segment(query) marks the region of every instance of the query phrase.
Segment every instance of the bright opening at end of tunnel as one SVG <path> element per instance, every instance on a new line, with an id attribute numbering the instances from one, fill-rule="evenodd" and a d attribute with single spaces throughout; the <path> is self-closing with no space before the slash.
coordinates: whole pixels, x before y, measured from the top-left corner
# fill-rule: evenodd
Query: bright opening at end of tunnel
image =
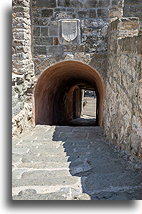
<path id="1" fill-rule="evenodd" d="M 91 89 L 92 90 L 82 89 L 81 90 L 81 107 L 80 116 L 76 118 L 69 122 L 71 123 L 68 124 L 72 125 L 81 126 L 95 126 L 96 124 L 97 107 L 97 98 L 95 90 Z"/>

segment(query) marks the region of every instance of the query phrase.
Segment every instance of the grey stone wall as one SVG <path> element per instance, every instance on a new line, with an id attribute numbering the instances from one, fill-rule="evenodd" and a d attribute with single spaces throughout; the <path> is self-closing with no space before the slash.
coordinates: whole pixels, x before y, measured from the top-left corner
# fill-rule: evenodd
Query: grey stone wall
<path id="1" fill-rule="evenodd" d="M 125 0 L 124 11 L 124 16 L 127 17 L 137 17 L 139 18 L 141 22 L 140 21 L 140 26 L 142 29 L 142 1 L 140 0 Z"/>
<path id="2" fill-rule="evenodd" d="M 111 139 L 113 143 L 119 145 L 120 149 L 126 150 L 132 153 L 133 155 L 141 157 L 141 117 L 142 113 L 141 102 L 141 54 L 141 36 L 139 30 L 139 24 L 137 18 L 123 18 L 115 21 L 111 23 L 109 30 L 108 47 L 108 66 L 106 86 L 105 116 L 104 127 L 107 138 Z"/>
<path id="3" fill-rule="evenodd" d="M 81 61 L 87 61 L 88 65 L 90 62 L 93 67 L 95 63 L 92 63 L 92 59 L 99 58 L 101 53 L 104 59 L 107 58 L 103 55 L 107 50 L 107 31 L 109 23 L 110 18 L 119 17 L 123 16 L 123 0 L 118 1 L 114 0 L 54 0 L 50 1 L 40 0 L 33 0 L 32 3 L 32 43 L 33 60 L 35 64 L 35 73 L 38 74 L 52 64 L 61 61 L 68 59 L 73 59 Z M 80 20 L 80 24 L 81 42 L 76 44 L 61 44 L 59 36 L 59 19 L 76 19 Z M 102 70 L 104 75 L 105 60 L 103 59 Z"/>
<path id="4" fill-rule="evenodd" d="M 27 124 L 27 123 L 31 118 L 31 109 L 32 103 L 31 101 L 32 91 L 34 80 L 34 65 L 32 60 L 31 43 L 31 29 L 30 6 L 30 0 L 13 0 L 12 5 L 13 3 L 12 20 L 12 33 L 13 37 L 12 42 L 12 118 L 13 132 L 14 134 L 17 130 L 20 134 L 24 128 Z"/>

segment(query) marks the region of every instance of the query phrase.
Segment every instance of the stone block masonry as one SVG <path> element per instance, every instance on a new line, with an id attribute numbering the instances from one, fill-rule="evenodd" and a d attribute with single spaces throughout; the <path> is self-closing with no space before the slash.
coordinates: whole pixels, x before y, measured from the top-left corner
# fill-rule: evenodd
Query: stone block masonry
<path id="1" fill-rule="evenodd" d="M 40 65 L 44 63 L 44 61 L 49 61 L 49 66 L 54 62 L 62 61 L 70 56 L 73 57 L 75 52 L 82 54 L 84 56 L 87 54 L 103 53 L 107 51 L 107 31 L 109 23 L 110 17 L 112 18 L 117 16 L 117 14 L 110 14 L 109 11 L 115 7 L 115 10 L 120 12 L 118 16 L 122 16 L 123 10 L 123 0 L 118 1 L 106 0 L 89 0 L 85 1 L 81 0 L 56 0 L 58 1 L 33 0 L 32 3 L 31 13 L 33 45 L 32 49 L 33 55 L 33 60 L 35 64 L 35 71 L 37 75 L 41 72 Z M 65 19 L 78 19 L 80 22 L 80 28 L 81 40 L 77 40 L 80 42 L 73 42 L 73 44 L 68 44 L 65 42 L 61 42 L 60 33 L 60 21 Z M 54 51 L 49 52 L 49 50 L 59 50 L 58 53 Z M 66 47 L 63 46 L 66 45 Z"/>
<path id="2" fill-rule="evenodd" d="M 134 0 L 136 1 L 129 0 L 125 0 L 124 11 L 124 16 L 127 17 L 138 17 L 140 20 L 141 22 L 142 20 L 142 1 L 140 0 Z M 142 23 L 140 22 L 140 26 L 142 29 Z"/>
<path id="3" fill-rule="evenodd" d="M 31 48 L 31 29 L 30 10 L 30 0 L 19 1 L 18 4 L 16 0 L 13 0 L 13 6 L 12 19 L 13 39 L 12 43 L 13 41 L 12 47 L 13 53 L 12 57 L 13 61 L 13 72 L 19 74 L 19 75 L 22 74 L 26 73 L 27 70 L 29 74 L 33 72 L 33 66 Z"/>
<path id="4" fill-rule="evenodd" d="M 22 132 L 24 128 L 28 125 L 31 118 L 31 109 L 32 105 L 31 104 L 31 100 L 33 84 L 34 80 L 33 81 L 34 73 L 34 65 L 32 60 L 31 43 L 31 30 L 30 7 L 30 0 L 19 1 L 13 0 L 12 5 L 13 3 L 12 20 L 13 39 L 12 42 L 12 75 L 12 108 L 13 106 L 12 114 L 13 118 L 12 122 L 13 128 L 13 133 L 18 133 Z"/>
<path id="5" fill-rule="evenodd" d="M 106 90 L 107 92 L 106 96 L 105 109 L 105 121 L 104 125 L 106 136 L 111 139 L 113 143 L 118 145 L 123 150 L 130 151 L 133 155 L 141 157 L 141 116 L 142 114 L 141 97 L 141 36 L 139 32 L 139 23 L 137 18 L 123 18 L 115 21 L 111 23 L 108 37 L 108 66 L 106 86 Z"/>

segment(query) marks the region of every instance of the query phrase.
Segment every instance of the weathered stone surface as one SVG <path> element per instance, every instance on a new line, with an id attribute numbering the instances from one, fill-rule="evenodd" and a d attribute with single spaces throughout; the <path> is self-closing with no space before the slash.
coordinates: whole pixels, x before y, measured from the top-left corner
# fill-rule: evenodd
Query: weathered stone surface
<path id="1" fill-rule="evenodd" d="M 14 164 L 21 161 L 21 155 L 19 154 L 12 154 L 12 164 Z"/>
<path id="2" fill-rule="evenodd" d="M 29 6 L 29 1 L 27 0 L 22 0 L 24 1 L 20 0 L 13 0 L 12 3 L 13 6 L 17 6 L 18 4 L 18 6 L 27 7 Z"/>
<path id="3" fill-rule="evenodd" d="M 33 161 L 38 162 L 40 160 L 44 162 L 48 161 L 49 162 L 61 162 L 69 159 L 67 158 L 69 157 L 61 156 L 57 156 L 56 154 L 51 156 L 47 156 L 46 152 L 45 154 L 40 154 L 39 152 L 39 156 L 36 156 L 33 154 L 28 153 L 30 154 L 25 154 L 22 159 L 21 161 L 24 163 L 31 162 Z M 49 150 L 48 150 L 49 152 L 51 151 Z"/>
<path id="4" fill-rule="evenodd" d="M 87 18 L 88 16 L 88 11 L 84 10 L 79 10 L 78 14 L 79 18 Z"/>
<path id="5" fill-rule="evenodd" d="M 58 36 L 58 27 L 57 23 L 54 23 L 52 22 L 49 27 L 49 36 Z"/>
<path id="6" fill-rule="evenodd" d="M 141 141 L 140 139 L 141 133 L 139 132 L 140 128 L 141 107 L 139 105 L 140 93 L 139 95 L 140 81 L 140 75 L 141 71 L 140 66 L 141 62 L 139 49 L 137 45 L 139 40 L 138 32 L 136 33 L 135 29 L 139 29 L 137 19 L 138 18 L 123 18 L 114 22 L 110 32 L 111 36 L 109 38 L 109 68 L 107 85 L 108 97 L 106 100 L 107 103 L 109 98 L 109 104 L 110 106 L 106 108 L 105 119 L 105 124 L 106 135 L 113 141 L 111 142 L 117 143 L 120 147 L 122 149 L 131 151 L 132 154 L 140 157 L 141 155 L 138 151 L 140 147 Z M 117 34 L 111 33 L 114 29 L 118 29 Z M 138 106 L 137 111 L 133 106 Z M 121 30 L 125 32 L 122 35 Z M 134 123 L 135 129 L 132 128 Z M 137 91 L 137 95 L 136 95 L 134 91 Z M 136 120 L 136 116 L 137 114 L 137 122 Z"/>
<path id="7" fill-rule="evenodd" d="M 44 17 L 49 17 L 53 15 L 53 10 L 51 9 L 43 9 L 41 12 L 41 16 Z"/>
<path id="8" fill-rule="evenodd" d="M 132 1 L 128 0 L 125 0 L 124 9 L 124 16 L 127 17 L 140 17 L 138 18 L 142 21 L 142 15 L 140 8 L 142 7 L 142 3 L 141 0 Z M 141 28 L 142 26 L 142 22 L 141 22 L 140 23 Z"/>
<path id="9" fill-rule="evenodd" d="M 57 185 L 61 186 L 68 185 L 72 185 L 77 183 L 79 178 L 76 177 L 66 176 L 55 177 L 49 176 L 50 177 L 40 178 L 39 179 L 34 177 L 35 178 L 30 179 L 26 178 L 28 179 L 14 179 L 12 183 L 13 183 L 13 187 L 24 186 L 57 186 Z"/>
<path id="10" fill-rule="evenodd" d="M 53 45 L 53 38 L 51 37 L 35 37 L 34 40 L 34 44 L 37 45 L 48 45 L 46 46 L 50 45 Z"/>
<path id="11" fill-rule="evenodd" d="M 43 7 L 52 8 L 56 7 L 56 0 L 47 0 L 49 1 L 45 0 L 36 0 L 35 6 L 39 7 Z"/>
<path id="12" fill-rule="evenodd" d="M 24 168 L 28 169 L 26 168 L 41 169 L 51 169 L 55 168 L 54 169 L 62 168 L 66 169 L 64 168 L 68 169 L 69 165 L 69 161 L 68 163 L 66 162 L 51 162 L 47 163 L 43 161 L 38 162 L 40 161 L 32 163 L 30 162 L 26 162 L 17 164 L 17 167 L 20 168 Z"/>
<path id="13" fill-rule="evenodd" d="M 32 189 L 26 189 L 26 190 L 19 192 L 20 193 L 16 196 L 17 195 L 13 196 L 13 200 L 64 200 L 68 199 L 64 196 L 64 193 L 56 193 L 56 192 L 45 194 L 37 194 L 36 190 Z"/>
<path id="14" fill-rule="evenodd" d="M 12 69 L 13 72 L 12 77 L 12 82 L 13 88 L 12 86 L 13 96 L 12 95 L 13 103 L 13 121 L 12 119 L 13 127 L 13 132 L 17 131 L 21 132 L 27 124 L 27 121 L 29 121 L 30 115 L 30 110 L 29 112 L 30 107 L 26 107 L 28 106 L 26 102 L 30 98 L 27 98 L 27 95 L 30 96 L 28 92 L 29 88 L 32 88 L 32 78 L 30 78 L 30 83 L 26 80 L 24 74 L 29 73 L 29 75 L 34 73 L 33 72 L 33 66 L 31 46 L 31 31 L 30 6 L 30 1 L 28 0 L 24 0 L 26 1 L 13 1 L 14 8 L 13 9 L 12 17 L 13 37 L 13 42 Z M 29 111 L 26 116 L 24 112 Z M 23 120 L 23 122 L 20 121 Z"/>
<path id="15" fill-rule="evenodd" d="M 82 0 L 58 0 L 58 4 L 59 6 L 70 7 L 86 8 L 92 8 L 97 6 L 97 1 L 95 0 L 88 0 L 87 2 Z"/>
<path id="16" fill-rule="evenodd" d="M 110 5 L 110 1 L 106 0 L 99 0 L 97 6 L 100 7 L 108 7 Z M 116 3 L 115 2 L 115 4 L 116 4 Z"/>
<path id="17" fill-rule="evenodd" d="M 98 9 L 97 12 L 98 17 L 107 17 L 108 15 L 108 10 L 106 9 Z"/>
<path id="18" fill-rule="evenodd" d="M 41 30 L 41 36 L 48 36 L 48 27 L 42 27 Z"/>
<path id="19" fill-rule="evenodd" d="M 50 22 L 51 21 L 47 18 L 43 18 L 45 17 L 42 18 L 39 18 L 35 16 L 33 19 L 33 25 L 40 26 L 48 26 Z"/>
<path id="20" fill-rule="evenodd" d="M 83 45 L 74 45 L 70 46 L 64 45 L 63 48 L 64 52 L 84 52 L 85 50 L 85 46 Z"/>
<path id="21" fill-rule="evenodd" d="M 13 152 L 19 151 L 19 154 L 13 154 L 13 166 L 13 180 L 12 184 L 13 188 L 13 200 L 105 200 L 124 200 L 141 199 L 141 172 L 128 162 L 128 154 L 124 160 L 124 155 L 120 156 L 117 149 L 112 144 L 108 144 L 104 138 L 103 131 L 100 127 L 81 127 L 53 126 L 49 127 L 45 126 L 37 126 L 29 132 L 23 133 L 20 142 L 18 138 L 13 139 Z M 52 144 L 54 151 L 58 150 L 60 157 L 68 156 L 69 160 L 63 158 L 61 163 L 56 159 L 57 155 L 54 156 L 54 162 L 50 162 L 49 158 L 53 150 L 50 149 Z M 49 132 L 50 133 L 52 132 L 53 140 L 50 141 L 46 140 L 40 144 L 41 141 L 36 140 L 32 141 L 34 135 L 35 139 L 40 133 L 42 137 Z M 23 159 L 28 154 L 23 154 L 24 150 L 27 151 L 28 148 L 29 159 L 31 162 L 22 163 L 21 159 Z M 60 133 L 65 133 L 66 140 L 63 143 Z M 83 135 L 82 139 L 78 140 L 78 130 Z M 42 160 L 41 152 L 48 160 Z M 39 157 L 37 162 L 34 157 Z M 34 153 L 34 156 L 31 155 L 30 151 Z M 72 135 L 72 139 L 67 137 Z M 60 147 L 55 149 L 58 144 Z M 24 137 L 26 140 L 22 140 Z M 49 149 L 49 152 L 45 152 Z M 139 167 L 141 168 L 141 163 Z"/>
<path id="22" fill-rule="evenodd" d="M 109 9 L 109 17 L 111 18 L 115 18 L 116 20 L 116 17 L 121 18 L 123 16 L 123 12 L 122 8 L 115 6 L 113 6 L 113 7 Z"/>
<path id="23" fill-rule="evenodd" d="M 89 17 L 92 18 L 96 18 L 96 10 L 91 9 L 90 11 L 89 9 Z"/>
<path id="24" fill-rule="evenodd" d="M 40 27 L 34 27 L 33 30 L 33 36 L 40 36 Z M 42 36 L 42 33 L 41 34 Z M 47 35 L 46 34 L 46 36 L 47 36 Z"/>
<path id="25" fill-rule="evenodd" d="M 88 194 L 82 193 L 84 194 L 82 194 L 78 196 L 74 196 L 72 200 L 91 200 L 91 199 Z"/>
<path id="26" fill-rule="evenodd" d="M 46 55 L 46 46 L 35 46 L 34 49 L 34 54 L 37 55 Z"/>
<path id="27" fill-rule="evenodd" d="M 52 57 L 61 56 L 63 53 L 63 48 L 60 46 L 52 46 L 48 48 L 47 49 L 47 55 Z"/>

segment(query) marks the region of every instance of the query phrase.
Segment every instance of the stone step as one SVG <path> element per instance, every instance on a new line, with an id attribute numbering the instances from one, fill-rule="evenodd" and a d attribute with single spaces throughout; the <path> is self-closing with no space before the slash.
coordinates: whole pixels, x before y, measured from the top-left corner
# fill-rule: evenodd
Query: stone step
<path id="1" fill-rule="evenodd" d="M 14 164 L 18 162 L 22 159 L 21 154 L 12 154 L 12 164 Z"/>
<path id="2" fill-rule="evenodd" d="M 104 141 L 98 143 L 98 141 L 93 141 L 95 142 L 89 141 L 71 141 L 69 140 L 65 142 L 59 141 L 40 141 L 36 140 L 31 142 L 26 141 L 20 142 L 20 144 L 13 146 L 12 150 L 15 154 L 16 152 L 16 150 L 24 149 L 24 150 L 28 149 L 32 150 L 33 149 L 51 149 L 51 150 L 55 148 L 56 149 L 64 148 L 62 149 L 70 148 L 74 149 L 75 148 L 79 150 L 82 149 L 87 149 L 87 148 L 92 150 L 92 149 L 96 150 L 96 149 L 100 151 L 100 150 L 104 150 L 109 146 L 107 145 L 106 145 Z"/>
<path id="3" fill-rule="evenodd" d="M 141 181 L 140 177 L 136 177 L 138 176 L 133 172 L 122 172 L 124 173 L 116 172 L 110 173 L 112 172 L 108 173 L 103 173 L 91 174 L 86 177 L 82 178 L 83 191 L 88 192 L 86 193 L 90 194 L 94 193 L 92 192 L 97 190 L 98 191 L 102 189 L 109 188 L 113 191 L 113 188 L 116 187 L 123 187 L 127 186 L 130 187 L 137 186 L 141 186 Z"/>
<path id="4" fill-rule="evenodd" d="M 21 190 L 18 195 L 14 195 L 13 198 L 13 200 L 90 200 L 90 196 L 84 193 L 79 193 L 81 192 L 77 190 L 79 189 L 75 189 L 70 187 L 64 187 L 59 190 L 55 192 L 45 193 L 36 193 L 38 192 L 34 189 L 29 189 Z"/>
<path id="5" fill-rule="evenodd" d="M 55 154 L 59 153 L 60 154 L 66 152 L 67 152 L 72 155 L 73 155 L 73 153 L 79 152 L 80 154 L 84 154 L 89 152 L 90 151 L 92 155 L 94 154 L 97 149 L 98 148 L 95 148 L 91 145 L 86 145 L 82 146 L 78 145 L 74 146 L 67 145 L 59 146 L 49 146 L 45 145 L 47 146 L 34 147 L 30 147 L 26 149 L 25 149 L 25 151 L 29 150 L 30 153 L 37 153 L 35 154 L 42 153 L 46 153 L 46 155 L 52 154 L 56 153 Z M 15 153 L 21 151 L 21 152 L 24 151 L 24 150 L 19 148 L 15 149 Z M 103 151 L 102 152 L 103 154 Z"/>
<path id="6" fill-rule="evenodd" d="M 70 172 L 72 175 L 81 176 L 79 177 L 84 176 L 85 176 L 87 172 L 87 176 L 89 173 L 98 174 L 107 173 L 105 174 L 112 172 L 119 172 L 120 174 L 124 172 L 124 169 L 121 164 L 117 165 L 113 162 L 112 164 L 110 161 L 110 164 L 106 162 L 107 163 L 98 164 L 98 165 L 89 161 L 83 161 L 85 162 L 81 161 L 83 162 L 75 162 L 77 163 L 71 162 L 70 165 Z"/>
<path id="7" fill-rule="evenodd" d="M 17 154 L 21 154 L 28 153 L 29 149 L 29 147 L 17 146 L 16 147 L 12 147 L 12 153 L 15 154 L 13 153 Z"/>
<path id="8" fill-rule="evenodd" d="M 29 149 L 29 154 L 35 155 L 39 154 L 47 156 L 55 155 L 59 155 L 63 156 L 66 155 L 65 149 L 63 147 L 55 148 L 51 147 L 53 148 L 43 148 L 45 147 L 38 149 L 40 148 L 37 148 Z"/>
<path id="9" fill-rule="evenodd" d="M 129 191 L 140 185 L 141 180 L 141 176 L 138 172 L 128 168 L 128 162 L 122 159 L 117 152 L 114 151 L 114 147 L 108 144 L 107 143 L 104 137 L 102 128 L 98 127 L 87 127 L 47 126 L 36 126 L 35 128 L 25 133 L 21 136 L 13 139 L 12 157 L 13 161 L 13 194 L 19 194 L 13 198 L 16 200 L 63 200 L 81 200 L 79 195 L 81 191 L 90 195 L 92 200 L 108 199 L 113 200 L 129 198 L 133 198 L 132 193 Z M 140 198 L 139 192 L 135 198 Z M 76 189 L 73 192 L 71 189 L 72 187 Z"/>
<path id="10" fill-rule="evenodd" d="M 15 195 L 12 197 L 14 201 L 15 200 L 67 200 L 67 195 L 64 194 L 64 192 L 57 192 L 42 194 L 37 194 L 35 190 L 34 189 L 30 190 L 32 189 L 28 189 L 26 190 L 21 192 L 17 195 Z"/>
<path id="11" fill-rule="evenodd" d="M 135 189 L 137 190 L 118 191 L 104 191 L 91 195 L 91 200 L 122 200 L 120 201 L 125 200 L 138 200 L 136 199 L 141 198 L 141 189 Z"/>
<path id="12" fill-rule="evenodd" d="M 65 148 L 64 152 L 66 152 L 66 155 L 70 157 L 70 160 L 74 161 L 72 160 L 79 158 L 77 157 L 84 159 L 86 158 L 87 159 L 91 161 L 96 162 L 101 164 L 103 162 L 109 162 L 109 163 L 114 160 L 114 161 L 119 160 L 120 163 L 120 159 L 118 155 L 119 154 L 111 153 L 111 151 L 107 151 L 107 156 L 104 154 L 106 154 L 105 150 L 99 152 L 99 151 L 94 148 L 88 147 L 90 148 L 81 148 L 79 151 L 79 148 Z"/>
<path id="13" fill-rule="evenodd" d="M 39 179 L 40 177 L 40 179 L 44 178 L 53 177 L 51 178 L 62 177 L 71 176 L 71 175 L 68 170 L 31 170 L 33 171 L 24 172 L 22 175 L 22 179 L 35 179 L 33 178 Z"/>
<path id="14" fill-rule="evenodd" d="M 75 169 L 75 170 L 79 168 L 84 168 L 85 165 L 89 166 L 89 169 L 90 167 L 92 173 L 99 173 L 103 172 L 103 171 L 107 173 L 108 172 L 115 172 L 119 171 L 120 173 L 124 171 L 124 167 L 120 162 L 117 166 L 118 160 L 119 159 L 114 160 L 111 162 L 110 160 L 105 162 L 101 161 L 103 162 L 92 161 L 91 159 L 86 159 L 85 157 L 85 160 L 84 160 L 80 158 L 72 160 L 69 158 L 68 157 L 68 161 L 70 161 L 70 169 Z M 116 167 L 114 166 L 117 165 Z"/>
<path id="15" fill-rule="evenodd" d="M 71 133 L 70 128 L 68 131 L 65 131 L 61 129 L 61 131 L 55 131 L 54 133 L 54 130 L 52 131 L 43 132 L 43 130 L 40 132 L 35 130 L 30 134 L 24 134 L 22 137 L 22 134 L 20 139 L 21 139 L 25 141 L 41 140 L 45 139 L 52 140 L 58 139 L 59 141 L 59 137 L 61 139 L 66 139 L 64 138 L 70 139 L 74 138 L 79 139 L 87 138 L 86 137 L 89 132 L 90 137 L 93 138 L 95 137 L 96 138 L 102 135 L 102 131 L 100 132 L 99 128 L 98 131 L 95 129 L 91 129 L 91 127 L 86 129 L 80 129 L 83 127 L 78 127 L 73 130 L 74 129 L 71 129 L 72 131 Z M 67 126 L 66 129 L 68 129 Z"/>
<path id="16" fill-rule="evenodd" d="M 21 150 L 26 150 L 30 149 L 31 151 L 34 150 L 43 150 L 45 151 L 51 149 L 51 152 L 54 148 L 55 150 L 58 149 L 60 150 L 65 149 L 75 149 L 80 151 L 82 148 L 82 151 L 86 149 L 96 150 L 100 151 L 101 150 L 105 150 L 107 146 L 103 143 L 101 141 L 98 145 L 98 142 L 91 142 L 91 141 L 87 143 L 88 142 L 81 141 L 83 142 L 79 141 L 80 142 L 74 141 L 62 142 L 58 141 L 54 142 L 42 141 L 37 141 L 30 143 L 26 142 L 25 145 L 23 141 L 20 145 L 13 146 L 13 150 L 12 148 L 13 153 L 19 153 L 16 151 Z"/>
<path id="17" fill-rule="evenodd" d="M 31 178 L 32 179 L 27 178 L 15 179 L 12 180 L 12 185 L 13 187 L 28 186 L 55 186 L 59 185 L 61 187 L 65 187 L 63 186 L 75 184 L 79 182 L 79 178 L 74 176 L 65 176 L 63 175 L 58 177 L 54 177 L 50 176 L 42 178 L 37 179 L 36 174 L 35 177 Z"/>
<path id="18" fill-rule="evenodd" d="M 64 154 L 60 155 L 56 156 L 58 155 L 48 156 L 50 155 L 46 156 L 45 154 L 38 155 L 37 153 L 37 155 L 31 154 L 27 153 L 29 154 L 24 154 L 22 157 L 21 161 L 24 163 L 25 162 L 32 162 L 30 163 L 34 162 L 38 162 L 39 160 L 39 162 L 43 161 L 48 162 L 66 162 L 68 161 L 68 157 L 65 155 Z"/>
<path id="19" fill-rule="evenodd" d="M 106 145 L 105 145 L 100 142 L 100 143 L 99 145 L 95 143 L 91 142 L 88 142 L 88 145 L 87 143 L 83 143 L 79 142 L 80 143 L 76 142 L 73 143 L 69 142 L 65 142 L 63 145 L 64 149 L 67 150 L 74 150 L 78 151 L 82 150 L 83 151 L 87 150 L 92 151 L 92 150 L 96 152 L 99 151 L 99 152 L 104 150 L 106 149 Z"/>
<path id="20" fill-rule="evenodd" d="M 26 140 L 24 141 L 29 140 L 41 139 L 42 140 L 44 138 L 48 138 L 46 139 L 50 138 L 49 139 L 51 138 L 51 140 L 54 134 L 54 131 L 49 131 L 45 132 L 43 131 L 39 132 L 38 130 L 38 133 L 35 129 L 33 132 L 30 132 L 26 134 L 24 132 L 24 134 L 20 136 L 22 140 Z"/>
<path id="21" fill-rule="evenodd" d="M 43 139 L 41 140 L 35 140 L 29 141 L 31 140 L 27 141 L 29 140 L 23 140 L 18 142 L 16 146 L 32 147 L 40 146 L 44 145 L 42 146 L 47 146 L 45 145 L 49 146 L 52 145 L 50 146 L 54 145 L 52 146 L 56 145 L 54 146 L 62 145 L 65 143 L 61 141 L 59 141 L 47 140 L 46 138 L 45 140 Z"/>
<path id="22" fill-rule="evenodd" d="M 27 168 L 31 169 L 29 168 L 34 169 L 59 169 L 64 168 L 69 169 L 70 162 L 51 162 L 37 161 L 39 162 L 35 162 L 33 163 L 29 162 L 19 163 L 17 166 L 17 168 Z"/>

